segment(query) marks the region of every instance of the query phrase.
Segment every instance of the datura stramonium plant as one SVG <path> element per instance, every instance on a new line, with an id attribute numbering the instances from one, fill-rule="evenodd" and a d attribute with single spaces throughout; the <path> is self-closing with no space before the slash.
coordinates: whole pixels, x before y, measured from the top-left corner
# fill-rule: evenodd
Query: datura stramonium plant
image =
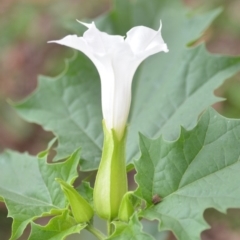
<path id="1" fill-rule="evenodd" d="M 94 23 L 89 24 L 80 22 L 88 28 L 81 38 L 75 35 L 69 35 L 60 40 L 50 41 L 79 50 L 89 57 L 96 67 L 99 73 L 101 81 L 101 95 L 103 119 L 104 140 L 102 157 L 97 175 L 94 190 L 94 207 L 98 215 L 103 218 L 108 220 L 112 220 L 117 217 L 121 201 L 127 190 L 127 181 L 125 157 L 126 133 L 126 125 L 129 113 L 131 102 L 131 87 L 134 74 L 141 62 L 149 56 L 162 51 L 168 53 L 168 49 L 161 35 L 161 23 L 158 31 L 142 26 L 135 27 L 128 31 L 126 37 L 117 35 L 112 35 L 99 31 L 96 27 Z"/>

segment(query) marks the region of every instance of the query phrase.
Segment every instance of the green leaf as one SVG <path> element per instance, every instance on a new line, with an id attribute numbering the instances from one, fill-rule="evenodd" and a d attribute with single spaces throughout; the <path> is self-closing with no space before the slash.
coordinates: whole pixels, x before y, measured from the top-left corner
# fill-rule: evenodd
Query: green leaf
<path id="1" fill-rule="evenodd" d="M 62 240 L 66 238 L 68 236 L 75 233 L 78 233 L 88 225 L 86 224 L 78 224 L 70 215 L 69 217 L 68 211 L 65 211 L 60 215 L 52 218 L 46 226 L 41 226 L 37 224 L 33 223 L 31 223 L 31 234 L 28 240 L 37 240 L 41 239 L 48 240 Z"/>
<path id="2" fill-rule="evenodd" d="M 128 192 L 123 196 L 119 210 L 118 215 L 118 219 L 125 222 L 128 222 L 130 218 L 134 213 L 135 210 L 137 206 L 140 206 L 141 202 L 141 201 L 138 197 L 137 198 L 131 190 L 130 192 Z"/>
<path id="3" fill-rule="evenodd" d="M 81 196 L 93 207 L 93 187 L 92 189 L 89 182 L 87 182 L 83 181 L 80 186 L 76 188 L 76 189 Z"/>
<path id="4" fill-rule="evenodd" d="M 68 156 L 74 151 L 80 147 L 85 150 L 81 152 L 82 163 L 82 170 L 97 167 L 101 155 L 102 141 L 101 124 L 102 120 L 101 116 L 100 95 L 100 84 L 97 72 L 89 59 L 82 55 L 78 55 L 67 62 L 67 69 L 59 76 L 55 78 L 44 77 L 40 77 L 38 89 L 32 96 L 16 106 L 16 108 L 21 115 L 30 122 L 35 122 L 43 126 L 45 130 L 53 131 L 58 138 L 57 159 L 62 159 Z"/>
<path id="5" fill-rule="evenodd" d="M 240 187 L 239 183 L 240 179 L 240 120 L 232 120 L 223 117 L 213 110 L 210 109 L 204 113 L 196 127 L 192 131 L 187 131 L 182 127 L 181 134 L 178 140 L 171 142 L 165 140 L 161 137 L 155 140 L 151 140 L 140 134 L 141 158 L 135 164 L 137 171 L 136 180 L 139 186 L 137 192 L 147 203 L 149 207 L 141 214 L 145 217 L 152 220 L 157 218 L 160 222 L 160 230 L 172 230 L 179 240 L 200 240 L 200 232 L 208 228 L 208 224 L 203 220 L 203 213 L 206 208 L 214 208 L 220 211 L 225 212 L 227 208 L 235 208 L 240 207 Z M 157 194 L 163 200 L 154 205 L 151 199 Z"/>
<path id="6" fill-rule="evenodd" d="M 151 236 L 147 234 L 142 231 L 142 226 L 140 222 L 139 222 L 136 214 L 133 216 L 128 224 L 127 223 L 119 222 L 113 222 L 113 223 L 115 226 L 115 230 L 113 234 L 108 238 L 106 239 L 111 240 L 151 240 L 155 239 Z"/>
<path id="7" fill-rule="evenodd" d="M 213 95 L 213 91 L 221 85 L 223 81 L 236 73 L 240 70 L 240 58 L 213 56 L 207 53 L 203 45 L 189 50 L 186 45 L 198 39 L 219 13 L 219 9 L 210 12 L 195 15 L 187 10 L 180 1 L 172 0 L 152 0 L 151 2 L 144 0 L 131 1 L 127 0 L 117 0 L 115 9 L 98 19 L 95 24 L 102 30 L 106 30 L 110 33 L 125 35 L 130 28 L 140 24 L 158 29 L 160 18 L 163 23 L 162 35 L 170 50 L 167 54 L 163 53 L 157 54 L 147 59 L 138 69 L 133 84 L 133 100 L 129 120 L 127 147 L 127 160 L 129 164 L 139 153 L 137 143 L 139 130 L 148 137 L 155 138 L 162 134 L 169 140 L 174 140 L 179 136 L 180 124 L 188 130 L 195 126 L 199 115 L 205 108 L 220 100 Z M 102 141 L 100 85 L 99 77 L 93 64 L 80 53 L 76 58 L 68 62 L 68 66 L 63 74 L 55 78 L 41 77 L 38 88 L 32 96 L 16 106 L 17 110 L 22 117 L 29 121 L 43 125 L 44 129 L 51 131 L 58 137 L 58 144 L 56 160 L 64 158 L 81 145 L 82 150 L 81 170 L 91 170 L 97 168 L 101 157 Z"/>
<path id="8" fill-rule="evenodd" d="M 62 180 L 60 179 L 56 179 L 56 181 L 60 184 L 63 191 L 68 200 L 71 207 L 71 210 L 75 220 L 79 223 L 88 222 L 90 221 L 94 214 L 93 208 L 91 206 L 73 187 Z"/>
<path id="9" fill-rule="evenodd" d="M 59 214 L 66 206 L 65 198 L 58 183 L 55 180 L 55 178 L 60 178 L 69 183 L 72 183 L 74 179 L 78 176 L 77 171 L 77 167 L 79 163 L 80 151 L 78 150 L 65 162 L 54 164 L 47 164 L 44 159 L 38 159 L 27 154 L 22 154 L 10 151 L 0 154 L 0 195 L 4 200 L 8 209 L 8 216 L 13 218 L 12 233 L 11 240 L 17 239 L 21 234 L 30 221 L 44 215 Z"/>

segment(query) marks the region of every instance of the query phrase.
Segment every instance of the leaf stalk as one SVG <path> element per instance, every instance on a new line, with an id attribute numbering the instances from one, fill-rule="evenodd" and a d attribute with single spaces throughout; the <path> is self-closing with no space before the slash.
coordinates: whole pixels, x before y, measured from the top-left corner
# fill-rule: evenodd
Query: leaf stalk
<path id="1" fill-rule="evenodd" d="M 86 231 L 87 230 L 90 232 L 100 240 L 102 240 L 106 239 L 106 236 L 101 232 L 97 229 L 92 226 L 93 225 L 89 225 L 86 227 Z"/>

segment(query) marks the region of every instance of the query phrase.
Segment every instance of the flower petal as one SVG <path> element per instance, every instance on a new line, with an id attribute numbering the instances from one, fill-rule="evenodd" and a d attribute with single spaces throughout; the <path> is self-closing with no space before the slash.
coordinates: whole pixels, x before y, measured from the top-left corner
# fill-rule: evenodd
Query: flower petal
<path id="1" fill-rule="evenodd" d="M 57 43 L 61 45 L 67 46 L 80 51 L 87 55 L 89 58 L 90 56 L 88 55 L 92 55 L 92 54 L 86 42 L 82 37 L 78 37 L 77 35 L 69 35 L 59 40 L 56 40 L 48 41 L 48 43 Z"/>
<path id="2" fill-rule="evenodd" d="M 83 25 L 88 28 L 89 28 L 93 25 L 91 24 L 94 24 L 94 22 L 90 23 L 85 23 L 81 21 L 77 20 L 76 19 L 77 22 Z"/>
<path id="3" fill-rule="evenodd" d="M 104 58 L 103 60 L 101 56 L 96 56 L 96 55 L 92 50 L 91 46 L 88 45 L 86 41 L 83 37 L 79 37 L 76 35 L 69 35 L 63 38 L 64 39 L 50 41 L 47 43 L 56 43 L 62 45 L 67 46 L 80 51 L 86 55 L 94 64 L 97 68 L 99 72 L 100 72 L 102 68 L 103 68 L 105 63 Z"/>
<path id="4" fill-rule="evenodd" d="M 161 51 L 168 52 L 168 49 L 166 44 L 165 44 L 163 39 L 161 35 L 161 24 L 160 22 L 160 27 L 158 31 L 156 31 L 147 27 L 141 26 L 135 27 L 130 30 L 127 34 L 126 43 L 128 43 L 132 50 L 135 55 L 144 57 L 145 58 L 151 55 Z"/>
<path id="5" fill-rule="evenodd" d="M 60 40 L 54 41 L 50 41 L 76 49 L 82 52 L 90 58 L 95 65 L 99 73 L 101 81 L 102 106 L 103 117 L 108 129 L 114 129 L 119 139 L 123 136 L 124 131 L 129 113 L 131 102 L 131 87 L 134 74 L 140 63 L 146 58 L 151 55 L 162 51 L 167 52 L 168 50 L 167 46 L 164 42 L 161 35 L 161 24 L 158 32 L 147 27 L 142 26 L 133 28 L 128 32 L 125 41 L 123 36 L 115 35 L 109 35 L 98 30 L 93 22 L 89 24 L 77 21 L 87 27 L 87 31 L 84 32 L 83 37 L 79 37 L 75 35 L 70 35 Z"/>
<path id="6" fill-rule="evenodd" d="M 104 32 L 102 32 L 98 30 L 93 21 L 91 24 L 87 24 L 82 22 L 79 22 L 84 25 L 89 28 L 88 29 L 85 33 L 84 31 L 83 37 L 86 42 L 91 49 L 95 54 L 102 55 L 107 54 L 117 48 L 117 45 L 125 41 L 123 36 L 115 35 L 110 35 Z"/>

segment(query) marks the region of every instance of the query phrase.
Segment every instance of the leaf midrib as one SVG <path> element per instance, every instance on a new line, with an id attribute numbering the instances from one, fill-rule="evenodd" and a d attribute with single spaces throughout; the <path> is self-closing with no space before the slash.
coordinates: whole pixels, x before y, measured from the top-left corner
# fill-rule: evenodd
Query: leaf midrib
<path id="1" fill-rule="evenodd" d="M 239 154 L 238 159 L 237 161 L 233 163 L 228 165 L 221 169 L 213 172 L 209 174 L 195 180 L 194 181 L 187 184 L 180 188 L 179 188 L 164 198 L 166 199 L 170 197 L 175 194 L 181 196 L 185 196 L 181 194 L 178 194 L 178 191 L 183 190 L 185 188 L 186 188 L 195 183 L 202 180 L 203 178 L 207 178 L 210 177 L 210 176 L 215 174 L 215 173 L 223 171 L 232 166 L 236 164 L 239 164 L 240 162 L 240 156 Z"/>
<path id="2" fill-rule="evenodd" d="M 208 80 L 209 81 L 204 82 L 202 86 L 196 89 L 189 95 L 179 104 L 177 109 L 174 109 L 177 111 L 173 111 L 169 118 L 165 120 L 161 127 L 156 132 L 153 136 L 152 138 L 155 138 L 159 136 L 159 135 L 167 124 L 171 121 L 174 117 L 182 108 L 186 102 L 190 99 L 196 94 L 204 89 L 206 85 L 212 82 L 212 78 L 213 79 L 218 75 L 225 71 L 229 68 L 233 67 L 235 65 L 240 65 L 239 61 L 238 63 L 234 62 L 233 63 L 222 69 L 216 73 L 211 76 Z M 201 50 L 201 48 L 200 46 L 194 57 L 196 57 L 197 53 Z M 214 94 L 212 95 L 215 97 L 216 97 Z M 221 81 L 220 83 L 217 85 L 220 85 Z M 217 88 L 217 87 L 213 89 L 213 90 Z"/>

